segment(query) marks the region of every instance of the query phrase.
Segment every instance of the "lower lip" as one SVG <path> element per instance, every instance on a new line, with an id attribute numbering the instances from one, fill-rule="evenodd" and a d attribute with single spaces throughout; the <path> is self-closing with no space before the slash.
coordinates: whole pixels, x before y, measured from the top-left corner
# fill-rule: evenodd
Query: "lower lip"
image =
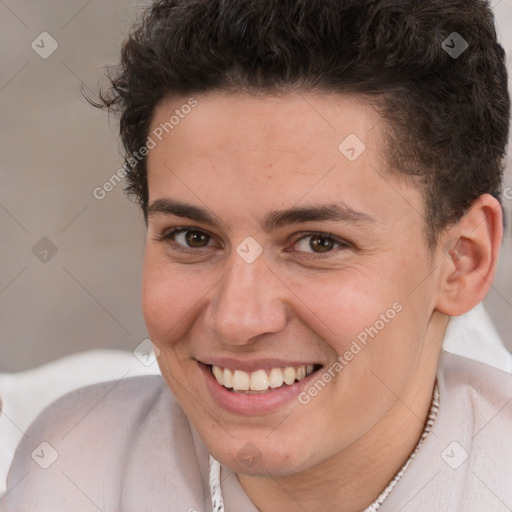
<path id="1" fill-rule="evenodd" d="M 298 400 L 298 395 L 306 388 L 317 372 L 316 371 L 302 379 L 302 380 L 291 385 L 258 394 L 249 394 L 233 392 L 218 383 L 211 371 L 209 366 L 202 363 L 198 363 L 200 369 L 204 375 L 207 387 L 215 402 L 226 411 L 240 415 L 251 416 L 274 412 L 293 400 Z"/>

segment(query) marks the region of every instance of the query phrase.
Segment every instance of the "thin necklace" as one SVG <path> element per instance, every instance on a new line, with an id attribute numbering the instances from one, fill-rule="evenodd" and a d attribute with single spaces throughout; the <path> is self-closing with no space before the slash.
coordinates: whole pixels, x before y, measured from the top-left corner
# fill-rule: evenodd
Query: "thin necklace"
<path id="1" fill-rule="evenodd" d="M 391 482 L 373 503 L 362 512 L 376 512 L 381 506 L 390 494 L 409 466 L 421 446 L 431 430 L 437 416 L 439 409 L 439 388 L 436 380 L 431 406 L 425 427 L 416 448 Z M 210 477 L 210 489 L 212 502 L 213 512 L 225 512 L 224 504 L 222 496 L 220 478 L 221 464 L 210 455 L 209 457 Z"/>

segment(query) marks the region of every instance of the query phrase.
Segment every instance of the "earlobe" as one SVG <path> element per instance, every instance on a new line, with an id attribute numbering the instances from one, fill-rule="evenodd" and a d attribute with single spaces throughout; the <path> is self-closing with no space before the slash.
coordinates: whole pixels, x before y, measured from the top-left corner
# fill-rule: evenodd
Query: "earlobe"
<path id="1" fill-rule="evenodd" d="M 443 268 L 440 274 L 439 293 L 437 307 L 438 311 L 450 316 L 459 316 L 475 307 L 486 295 L 490 287 L 495 274 L 503 233 L 502 209 L 500 203 L 488 193 L 477 198 L 462 218 L 445 233 L 439 245 L 439 261 Z"/>

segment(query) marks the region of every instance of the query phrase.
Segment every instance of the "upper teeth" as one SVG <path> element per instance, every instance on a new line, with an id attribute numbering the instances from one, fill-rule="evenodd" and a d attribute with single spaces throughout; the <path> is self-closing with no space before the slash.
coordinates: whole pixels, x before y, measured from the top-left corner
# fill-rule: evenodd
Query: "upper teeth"
<path id="1" fill-rule="evenodd" d="M 313 365 L 302 365 L 298 367 L 274 368 L 269 371 L 262 369 L 249 373 L 241 370 L 232 370 L 215 365 L 212 365 L 212 372 L 218 383 L 227 388 L 231 388 L 236 391 L 265 391 L 271 388 L 278 388 L 284 384 L 291 385 L 296 381 L 300 381 L 308 375 L 313 372 Z"/>

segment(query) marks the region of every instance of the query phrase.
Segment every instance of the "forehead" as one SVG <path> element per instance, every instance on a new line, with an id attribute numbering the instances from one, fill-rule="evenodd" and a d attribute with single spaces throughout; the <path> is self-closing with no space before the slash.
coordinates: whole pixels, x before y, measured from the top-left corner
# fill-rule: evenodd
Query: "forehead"
<path id="1" fill-rule="evenodd" d="M 327 149 L 335 155 L 339 156 L 339 144 L 348 135 L 356 135 L 364 144 L 376 147 L 382 143 L 382 131 L 384 124 L 380 116 L 362 96 L 305 92 L 290 92 L 279 95 L 265 94 L 252 95 L 219 91 L 193 97 L 197 104 L 193 109 L 189 108 L 190 97 L 169 97 L 156 107 L 152 121 L 150 131 L 160 130 L 164 139 L 170 140 L 171 132 L 175 147 L 184 143 L 189 147 L 193 142 L 194 134 L 209 135 L 195 140 L 196 156 L 203 157 L 202 150 L 209 156 L 229 150 L 232 157 L 255 150 L 266 149 L 260 156 L 263 161 L 266 152 L 287 152 L 299 155 L 303 158 Z"/>
<path id="2" fill-rule="evenodd" d="M 220 91 L 194 96 L 195 107 L 189 109 L 190 97 L 169 97 L 155 109 L 149 134 L 157 144 L 148 154 L 149 203 L 165 195 L 186 196 L 196 202 L 218 201 L 220 191 L 224 203 L 232 209 L 252 209 L 254 214 L 263 204 L 277 208 L 287 207 L 298 202 L 315 203 L 337 199 L 355 210 L 363 210 L 378 218 L 393 200 L 396 207 L 411 209 L 411 202 L 422 202 L 418 192 L 408 181 L 400 180 L 386 171 L 386 124 L 373 107 L 361 97 L 337 94 L 296 92 L 279 95 L 250 95 Z M 412 196 L 397 205 L 397 189 Z"/>

